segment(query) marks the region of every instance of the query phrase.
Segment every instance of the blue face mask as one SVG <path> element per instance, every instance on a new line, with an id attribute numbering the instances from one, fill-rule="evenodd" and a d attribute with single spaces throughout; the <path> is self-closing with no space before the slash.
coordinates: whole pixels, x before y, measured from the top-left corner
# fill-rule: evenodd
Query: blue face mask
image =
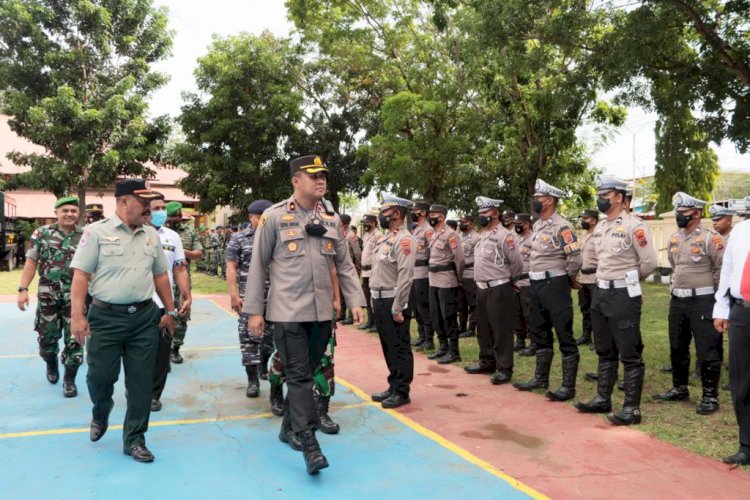
<path id="1" fill-rule="evenodd" d="M 152 211 L 151 216 L 151 224 L 157 228 L 163 226 L 167 218 L 167 214 L 166 210 L 160 210 L 158 211 Z"/>

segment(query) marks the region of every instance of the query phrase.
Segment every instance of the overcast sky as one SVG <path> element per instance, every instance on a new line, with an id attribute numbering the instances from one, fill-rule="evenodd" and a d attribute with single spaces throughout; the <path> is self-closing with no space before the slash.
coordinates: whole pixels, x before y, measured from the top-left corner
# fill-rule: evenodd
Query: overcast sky
<path id="1" fill-rule="evenodd" d="M 170 28 L 175 31 L 172 57 L 156 65 L 156 69 L 171 76 L 170 82 L 153 96 L 151 107 L 153 116 L 164 114 L 178 116 L 182 100 L 181 92 L 195 89 L 193 74 L 197 58 L 206 53 L 213 34 L 230 35 L 244 31 L 257 34 L 266 29 L 279 36 L 287 35 L 292 25 L 287 21 L 284 0 L 160 0 L 155 0 L 155 4 L 168 6 L 169 10 Z M 602 169 L 609 174 L 627 179 L 633 177 L 634 167 L 636 177 L 653 174 L 655 143 L 653 129 L 656 116 L 637 109 L 630 109 L 625 127 L 620 128 L 606 145 L 596 148 L 594 136 L 588 128 L 580 132 L 593 149 L 592 165 Z M 731 144 L 725 143 L 717 149 L 721 170 L 737 170 L 750 171 L 750 155 L 738 155 Z"/>

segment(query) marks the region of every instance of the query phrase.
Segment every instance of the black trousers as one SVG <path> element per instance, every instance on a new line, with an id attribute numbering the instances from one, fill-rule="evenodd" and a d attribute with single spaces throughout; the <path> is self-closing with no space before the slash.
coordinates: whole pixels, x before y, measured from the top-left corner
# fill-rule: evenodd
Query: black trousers
<path id="1" fill-rule="evenodd" d="M 519 338 L 525 340 L 529 335 L 529 325 L 531 314 L 531 286 L 521 286 L 518 293 L 516 294 L 517 300 L 517 313 L 518 319 L 516 323 L 516 333 Z"/>
<path id="2" fill-rule="evenodd" d="M 429 287 L 429 307 L 431 318 L 432 326 L 437 334 L 438 339 L 444 343 L 448 340 L 458 340 L 457 308 L 458 288 L 445 288 Z"/>
<path id="3" fill-rule="evenodd" d="M 412 303 L 412 309 L 416 311 L 416 316 L 420 338 L 432 341 L 434 332 L 430 311 L 430 303 L 429 294 L 430 288 L 428 278 L 413 280 L 412 289 L 413 298 Z"/>
<path id="4" fill-rule="evenodd" d="M 578 291 L 579 306 L 582 316 L 582 326 L 583 338 L 591 339 L 592 335 L 591 304 L 596 284 L 582 284 L 580 289 Z"/>
<path id="5" fill-rule="evenodd" d="M 375 321 L 385 359 L 389 372 L 388 380 L 389 390 L 397 392 L 405 396 L 409 396 L 410 386 L 413 379 L 414 363 L 413 354 L 410 345 L 410 334 L 408 330 L 408 320 L 405 315 L 404 322 L 396 323 L 391 313 L 394 298 L 384 298 L 382 299 L 373 299 L 373 309 Z"/>
<path id="6" fill-rule="evenodd" d="M 479 359 L 486 364 L 495 366 L 497 370 L 511 375 L 513 371 L 513 328 L 515 323 L 517 302 L 511 283 L 508 283 L 490 288 L 477 290 L 477 335 L 480 352 Z"/>
<path id="7" fill-rule="evenodd" d="M 373 310 L 371 304 L 371 296 L 369 283 L 370 279 L 369 277 L 362 277 L 362 289 L 365 297 L 366 303 L 366 308 L 368 312 L 367 323 L 373 323 Z"/>
<path id="8" fill-rule="evenodd" d="M 705 370 L 719 372 L 723 358 L 723 335 L 715 330 L 713 323 L 713 308 L 716 300 L 712 294 L 703 296 L 684 298 L 672 297 L 668 316 L 669 324 L 670 356 L 673 369 L 672 374 L 674 387 L 687 386 L 689 381 L 690 365 L 690 341 L 694 338 L 701 371 Z"/>
<path id="9" fill-rule="evenodd" d="M 313 375 L 320 364 L 332 333 L 332 324 L 329 320 L 325 322 L 274 322 L 274 342 L 286 372 L 287 393 L 293 432 L 298 433 L 308 429 L 315 429 L 317 425 L 317 413 L 313 397 Z"/>
<path id="10" fill-rule="evenodd" d="M 551 279 L 531 281 L 531 308 L 530 329 L 532 339 L 539 349 L 552 349 L 554 344 L 553 327 L 557 335 L 562 354 L 566 356 L 579 353 L 573 333 L 573 310 L 570 284 L 567 276 L 559 276 Z"/>
<path id="11" fill-rule="evenodd" d="M 153 382 L 152 399 L 159 400 L 164 390 L 168 374 L 171 370 L 170 359 L 172 337 L 168 335 L 167 329 L 162 329 L 159 333 L 159 341 L 153 375 Z"/>
<path id="12" fill-rule="evenodd" d="M 459 325 L 459 331 L 474 331 L 477 323 L 476 315 L 477 299 L 477 287 L 474 278 L 465 278 L 462 280 L 463 288 L 459 289 L 458 303 Z"/>
<path id="13" fill-rule="evenodd" d="M 595 349 L 600 361 L 618 361 L 618 355 L 626 370 L 645 367 L 642 355 L 643 347 L 640 328 L 641 308 L 642 297 L 629 297 L 626 289 L 604 289 L 596 288 L 593 295 L 591 310 Z"/>
<path id="14" fill-rule="evenodd" d="M 729 376 L 732 398 L 739 430 L 739 437 L 740 451 L 750 455 L 750 309 L 736 303 L 731 310 L 729 319 L 730 323 L 729 330 Z"/>

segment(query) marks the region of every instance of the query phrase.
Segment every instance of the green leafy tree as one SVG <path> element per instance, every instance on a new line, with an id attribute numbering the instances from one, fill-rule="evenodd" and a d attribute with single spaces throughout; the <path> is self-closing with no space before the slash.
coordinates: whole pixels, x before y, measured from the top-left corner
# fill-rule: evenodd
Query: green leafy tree
<path id="1" fill-rule="evenodd" d="M 14 132 L 45 149 L 44 153 L 13 152 L 8 156 L 17 164 L 31 167 L 30 171 L 13 177 L 6 183 L 6 189 L 25 187 L 50 191 L 56 195 L 75 194 L 85 203 L 86 188 L 109 188 L 118 176 L 153 174 L 146 162 L 160 160 L 161 146 L 169 131 L 169 121 L 163 117 L 149 122 L 146 116 L 148 95 L 166 82 L 166 77 L 150 70 L 150 65 L 166 56 L 171 48 L 171 35 L 167 28 L 166 10 L 153 8 L 151 0 L 98 0 L 62 2 L 51 0 L 0 0 L 0 85 L 4 90 L 0 98 L 3 113 L 11 115 L 10 126 Z"/>

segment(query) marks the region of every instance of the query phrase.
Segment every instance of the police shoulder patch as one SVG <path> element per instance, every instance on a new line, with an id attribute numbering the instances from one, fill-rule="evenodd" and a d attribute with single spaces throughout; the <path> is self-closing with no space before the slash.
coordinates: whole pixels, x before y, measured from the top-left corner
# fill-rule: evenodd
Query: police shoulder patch
<path id="1" fill-rule="evenodd" d="M 577 239 L 575 233 L 568 227 L 563 227 L 560 232 L 560 236 L 566 244 L 570 244 L 576 242 Z"/>
<path id="2" fill-rule="evenodd" d="M 506 236 L 505 241 L 506 246 L 511 250 L 515 250 L 515 238 L 511 235 L 510 234 Z"/>
<path id="3" fill-rule="evenodd" d="M 717 250 L 721 250 L 724 248 L 724 244 L 723 240 L 720 235 L 716 235 L 712 237 L 712 241 L 716 247 Z"/>
<path id="4" fill-rule="evenodd" d="M 638 245 L 641 247 L 645 247 L 648 243 L 648 238 L 647 238 L 645 230 L 641 228 L 642 229 L 636 229 L 634 232 L 634 236 Z"/>
<path id="5" fill-rule="evenodd" d="M 263 228 L 266 223 L 267 219 L 267 215 L 265 213 L 261 215 L 258 226 L 258 229 Z"/>
<path id="6" fill-rule="evenodd" d="M 449 246 L 453 249 L 455 249 L 457 248 L 459 243 L 458 238 L 454 235 L 453 235 L 448 238 L 448 242 Z"/>
<path id="7" fill-rule="evenodd" d="M 403 254 L 408 255 L 411 253 L 412 244 L 411 246 L 411 240 L 408 238 L 403 238 L 401 241 L 401 248 Z"/>

